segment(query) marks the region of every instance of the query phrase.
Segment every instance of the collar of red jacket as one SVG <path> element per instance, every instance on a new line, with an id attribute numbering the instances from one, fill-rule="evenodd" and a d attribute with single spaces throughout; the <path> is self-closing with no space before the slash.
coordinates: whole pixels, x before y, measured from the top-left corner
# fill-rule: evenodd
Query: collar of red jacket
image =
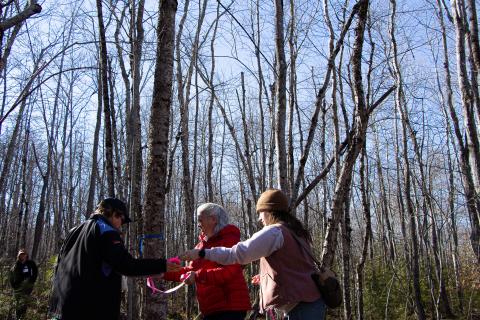
<path id="1" fill-rule="evenodd" d="M 202 232 L 199 236 L 199 240 L 203 242 L 208 241 L 214 241 L 218 238 L 224 237 L 228 235 L 229 236 L 237 236 L 237 238 L 240 234 L 240 230 L 235 226 L 231 224 L 227 225 L 218 232 L 212 236 L 210 238 L 206 239 L 206 235 Z"/>

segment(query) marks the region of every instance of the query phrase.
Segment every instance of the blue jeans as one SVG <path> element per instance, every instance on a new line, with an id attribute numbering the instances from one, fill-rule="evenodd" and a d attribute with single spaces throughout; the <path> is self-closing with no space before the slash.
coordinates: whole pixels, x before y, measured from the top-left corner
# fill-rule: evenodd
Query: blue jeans
<path id="1" fill-rule="evenodd" d="M 325 319 L 326 311 L 326 306 L 323 300 L 321 298 L 313 302 L 301 302 L 296 306 L 285 316 L 284 320 L 321 320 Z"/>

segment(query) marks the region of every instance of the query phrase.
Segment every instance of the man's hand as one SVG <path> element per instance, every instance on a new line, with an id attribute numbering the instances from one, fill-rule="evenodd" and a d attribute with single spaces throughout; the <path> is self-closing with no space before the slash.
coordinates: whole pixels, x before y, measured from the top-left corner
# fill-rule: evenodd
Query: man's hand
<path id="1" fill-rule="evenodd" d="M 251 282 L 254 285 L 259 285 L 260 283 L 260 275 L 258 274 L 253 276 L 252 275 Z"/>
<path id="2" fill-rule="evenodd" d="M 200 249 L 193 249 L 191 250 L 186 251 L 179 257 L 183 260 L 190 261 L 195 260 L 199 258 L 199 253 Z"/>
<path id="3" fill-rule="evenodd" d="M 182 268 L 181 265 L 180 265 L 176 263 L 167 262 L 166 264 L 167 268 L 167 272 L 174 272 L 178 271 Z"/>

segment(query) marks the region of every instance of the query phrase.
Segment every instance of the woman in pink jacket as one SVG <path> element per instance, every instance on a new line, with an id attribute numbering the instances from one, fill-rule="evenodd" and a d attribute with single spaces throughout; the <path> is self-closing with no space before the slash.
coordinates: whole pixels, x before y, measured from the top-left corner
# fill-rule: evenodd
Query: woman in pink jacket
<path id="1" fill-rule="evenodd" d="M 326 307 L 316 286 L 311 277 L 315 270 L 314 262 L 309 253 L 311 242 L 311 236 L 298 219 L 289 213 L 288 199 L 282 191 L 277 189 L 269 189 L 260 196 L 255 209 L 259 215 L 259 219 L 264 225 L 263 229 L 253 235 L 250 239 L 238 243 L 230 248 L 224 247 L 217 247 L 204 250 L 193 249 L 184 253 L 183 258 L 187 260 L 196 259 L 200 257 L 225 265 L 238 263 L 246 264 L 256 260 L 260 260 L 260 309 L 263 311 L 274 308 L 282 310 L 287 320 L 313 320 L 324 319 Z"/>

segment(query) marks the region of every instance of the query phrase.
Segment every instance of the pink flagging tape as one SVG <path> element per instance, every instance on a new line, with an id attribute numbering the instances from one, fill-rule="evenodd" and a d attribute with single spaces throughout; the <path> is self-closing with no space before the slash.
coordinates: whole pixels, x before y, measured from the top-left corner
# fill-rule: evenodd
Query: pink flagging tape
<path id="1" fill-rule="evenodd" d="M 154 281 L 152 277 L 148 277 L 147 280 L 147 286 L 152 290 L 152 294 L 160 293 L 163 294 L 167 294 L 172 293 L 176 291 L 185 285 L 185 282 L 180 283 L 180 284 L 173 288 L 169 289 L 165 291 L 159 289 L 155 286 Z"/>
<path id="2" fill-rule="evenodd" d="M 152 277 L 147 277 L 147 286 L 152 290 L 152 294 L 160 293 L 165 294 L 173 293 L 185 285 L 184 279 L 185 280 L 187 275 L 183 274 L 180 277 L 181 283 L 175 287 L 164 291 L 161 290 L 156 287 L 154 281 Z M 181 261 L 178 256 L 176 257 L 172 257 L 167 259 L 167 262 L 171 263 L 175 263 L 179 265 L 181 264 Z"/>

